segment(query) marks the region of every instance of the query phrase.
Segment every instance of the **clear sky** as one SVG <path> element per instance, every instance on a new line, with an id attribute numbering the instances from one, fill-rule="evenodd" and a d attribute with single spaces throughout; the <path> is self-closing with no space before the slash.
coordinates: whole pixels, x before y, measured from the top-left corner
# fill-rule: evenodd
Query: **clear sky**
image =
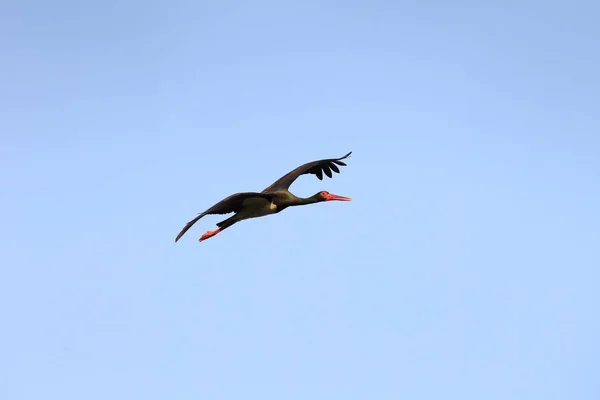
<path id="1" fill-rule="evenodd" d="M 0 216 L 0 398 L 8 400 L 205 399 L 512 399 L 600 399 L 600 5 L 593 1 L 122 1 L 8 1 L 0 5 Z M 240 223 L 202 244 L 196 239 L 223 217 L 206 216 L 175 245 L 174 237 L 188 220 L 231 193 L 261 190 L 297 165 L 316 159 L 341 156 L 354 151 L 342 173 L 322 182 L 311 176 L 301 177 L 291 189 L 302 197 L 324 190 L 354 198 L 352 203 L 336 202 L 289 209 L 278 215 Z"/>

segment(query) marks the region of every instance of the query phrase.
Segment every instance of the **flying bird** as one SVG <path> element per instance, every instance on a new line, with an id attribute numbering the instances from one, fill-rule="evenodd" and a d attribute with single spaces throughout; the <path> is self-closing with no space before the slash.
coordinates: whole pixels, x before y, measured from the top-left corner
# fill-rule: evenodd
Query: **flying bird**
<path id="1" fill-rule="evenodd" d="M 332 172 L 340 173 L 338 166 L 347 166 L 342 160 L 350 156 L 351 152 L 338 159 L 326 159 L 310 162 L 302 165 L 283 176 L 261 192 L 244 192 L 234 194 L 217 203 L 187 223 L 175 239 L 175 243 L 199 220 L 207 214 L 222 214 L 235 213 L 234 215 L 216 224 L 218 229 L 207 232 L 200 237 L 200 242 L 212 237 L 238 222 L 247 219 L 260 217 L 278 213 L 291 206 L 307 205 L 327 201 L 351 201 L 351 198 L 332 194 L 326 191 L 320 191 L 307 198 L 297 197 L 288 190 L 291 184 L 300 176 L 306 174 L 314 174 L 319 180 L 323 180 L 323 173 L 332 179 Z"/>

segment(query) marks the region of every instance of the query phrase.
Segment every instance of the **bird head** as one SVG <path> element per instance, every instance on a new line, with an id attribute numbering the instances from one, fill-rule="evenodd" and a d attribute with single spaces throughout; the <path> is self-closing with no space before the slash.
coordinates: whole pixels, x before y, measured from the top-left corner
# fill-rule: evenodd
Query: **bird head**
<path id="1" fill-rule="evenodd" d="M 326 191 L 320 191 L 314 196 L 321 200 L 322 201 L 331 201 L 335 200 L 340 201 L 349 201 L 353 200 L 351 198 L 332 194 Z"/>

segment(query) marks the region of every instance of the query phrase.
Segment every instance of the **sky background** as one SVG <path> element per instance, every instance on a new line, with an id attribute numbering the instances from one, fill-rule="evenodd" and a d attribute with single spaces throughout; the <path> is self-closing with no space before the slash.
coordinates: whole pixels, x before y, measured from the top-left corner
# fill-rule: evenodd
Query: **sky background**
<path id="1" fill-rule="evenodd" d="M 0 398 L 8 400 L 205 399 L 600 399 L 600 29 L 600 5 L 593 1 L 137 1 L 7 1 L 0 4 Z M 296 166 L 317 159 L 341 156 L 354 151 L 342 173 L 322 182 L 311 176 L 301 177 L 290 189 L 302 197 L 323 189 L 355 200 L 289 209 L 275 216 L 244 222 L 201 244 L 196 239 L 223 217 L 206 216 L 175 245 L 174 238 L 188 220 L 231 193 L 261 190 Z"/>

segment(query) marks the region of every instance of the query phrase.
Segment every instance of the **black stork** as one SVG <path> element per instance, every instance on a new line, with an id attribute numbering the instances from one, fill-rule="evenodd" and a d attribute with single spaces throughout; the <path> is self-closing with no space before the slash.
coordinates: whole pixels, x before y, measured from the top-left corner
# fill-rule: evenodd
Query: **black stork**
<path id="1" fill-rule="evenodd" d="M 246 219 L 260 217 L 280 212 L 289 207 L 336 200 L 341 201 L 351 201 L 351 198 L 332 194 L 326 191 L 321 191 L 308 198 L 300 198 L 291 193 L 288 189 L 293 182 L 300 176 L 304 174 L 315 174 L 319 180 L 323 180 L 323 172 L 331 179 L 333 171 L 340 174 L 339 166 L 347 166 L 342 160 L 350 156 L 351 152 L 338 159 L 326 159 L 310 162 L 300 166 L 282 177 L 261 192 L 244 192 L 234 194 L 217 203 L 187 223 L 175 239 L 175 243 L 199 220 L 204 216 L 210 214 L 221 214 L 236 213 L 233 216 L 216 224 L 218 229 L 207 232 L 200 237 L 199 241 L 201 242 L 215 235 L 236 223 Z"/>

